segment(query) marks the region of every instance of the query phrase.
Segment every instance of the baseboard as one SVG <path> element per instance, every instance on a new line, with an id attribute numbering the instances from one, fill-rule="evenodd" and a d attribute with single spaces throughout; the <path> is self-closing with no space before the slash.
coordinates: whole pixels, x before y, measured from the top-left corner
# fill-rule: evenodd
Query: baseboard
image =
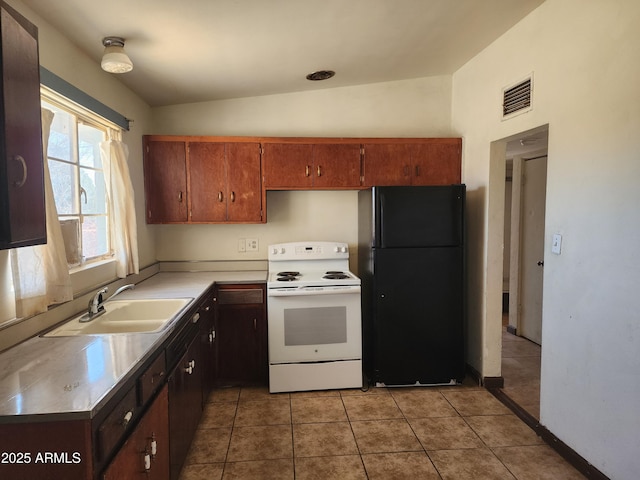
<path id="1" fill-rule="evenodd" d="M 493 388 L 502 388 L 504 385 L 504 381 L 503 377 L 482 377 L 480 373 L 471 365 L 466 364 L 467 375 L 473 379 L 474 383 L 479 386 L 483 386 L 488 389 Z"/>
<path id="2" fill-rule="evenodd" d="M 483 377 L 482 381 L 482 385 L 486 388 L 490 390 L 493 389 L 499 389 L 503 387 L 504 387 L 504 378 L 501 376 L 497 377 Z"/>
<path id="3" fill-rule="evenodd" d="M 540 424 L 538 420 L 520 406 L 507 395 L 499 388 L 488 389 L 493 395 L 511 410 L 552 448 L 568 462 L 588 479 L 599 480 L 611 480 L 556 436 L 544 426 Z"/>

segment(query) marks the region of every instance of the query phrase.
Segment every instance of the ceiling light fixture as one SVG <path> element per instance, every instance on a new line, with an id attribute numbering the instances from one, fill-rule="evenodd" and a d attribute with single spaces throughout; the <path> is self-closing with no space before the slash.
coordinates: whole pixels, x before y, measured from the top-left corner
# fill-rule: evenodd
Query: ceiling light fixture
<path id="1" fill-rule="evenodd" d="M 316 81 L 326 80 L 333 77 L 335 75 L 335 71 L 329 70 L 321 70 L 308 74 L 306 77 L 307 80 Z"/>
<path id="2" fill-rule="evenodd" d="M 111 36 L 103 38 L 102 42 L 105 48 L 101 63 L 102 69 L 110 73 L 115 73 L 117 74 L 129 72 L 133 69 L 133 63 L 124 50 L 125 39 Z"/>

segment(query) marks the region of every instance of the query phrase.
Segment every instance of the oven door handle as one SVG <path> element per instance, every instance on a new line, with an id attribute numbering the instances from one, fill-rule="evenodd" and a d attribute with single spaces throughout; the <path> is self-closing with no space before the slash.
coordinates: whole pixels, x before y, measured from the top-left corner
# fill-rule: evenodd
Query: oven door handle
<path id="1" fill-rule="evenodd" d="M 326 295 L 347 294 L 361 293 L 361 287 L 357 285 L 352 286 L 328 287 L 305 287 L 285 289 L 271 289 L 267 291 L 267 297 L 278 297 L 301 296 Z"/>

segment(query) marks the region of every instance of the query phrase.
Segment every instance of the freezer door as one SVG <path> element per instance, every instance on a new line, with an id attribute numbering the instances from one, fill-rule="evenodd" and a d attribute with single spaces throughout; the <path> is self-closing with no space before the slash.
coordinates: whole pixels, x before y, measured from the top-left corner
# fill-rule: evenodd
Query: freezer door
<path id="1" fill-rule="evenodd" d="M 375 381 L 391 385 L 431 384 L 448 383 L 453 379 L 461 381 L 464 376 L 464 337 L 463 333 L 464 311 L 463 270 L 463 249 L 459 247 L 438 248 L 376 249 L 374 253 L 373 364 Z"/>
<path id="2" fill-rule="evenodd" d="M 373 191 L 375 210 L 375 234 L 374 247 L 382 248 L 438 246 L 453 246 L 462 244 L 465 189 L 465 185 L 451 185 L 453 186 L 399 187 L 374 187 Z"/>

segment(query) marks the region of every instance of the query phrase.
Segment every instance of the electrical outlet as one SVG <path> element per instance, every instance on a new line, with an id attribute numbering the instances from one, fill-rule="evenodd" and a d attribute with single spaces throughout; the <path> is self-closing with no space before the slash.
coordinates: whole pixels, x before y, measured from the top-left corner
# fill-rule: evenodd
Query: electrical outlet
<path id="1" fill-rule="evenodd" d="M 238 252 L 245 252 L 246 250 L 246 243 L 245 239 L 239 239 L 238 242 Z"/>
<path id="2" fill-rule="evenodd" d="M 246 241 L 246 251 L 249 252 L 257 252 L 259 248 L 258 245 L 259 245 L 258 240 L 257 238 L 247 238 Z"/>

